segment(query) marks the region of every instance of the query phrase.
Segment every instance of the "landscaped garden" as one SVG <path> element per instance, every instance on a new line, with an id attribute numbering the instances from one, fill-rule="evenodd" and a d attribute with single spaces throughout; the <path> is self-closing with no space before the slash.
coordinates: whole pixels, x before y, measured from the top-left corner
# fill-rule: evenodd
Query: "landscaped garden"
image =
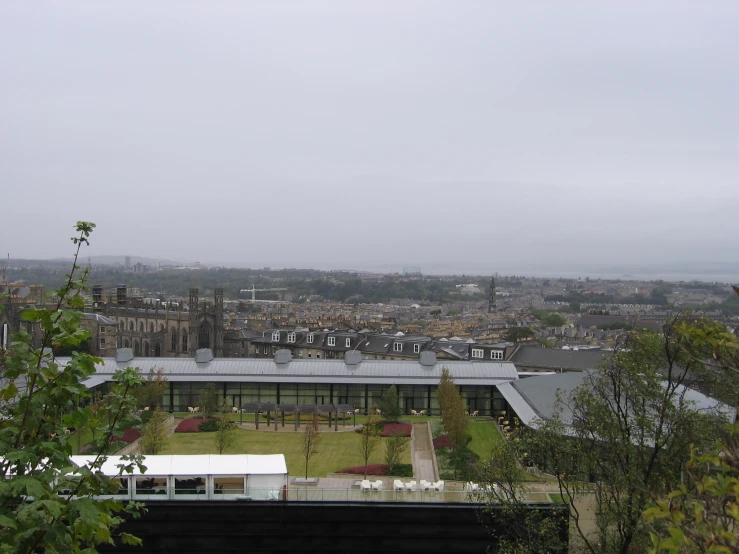
<path id="1" fill-rule="evenodd" d="M 285 454 L 289 474 L 300 475 L 304 473 L 305 461 L 303 450 L 303 432 L 276 432 L 267 430 L 261 431 L 236 429 L 234 433 L 235 439 L 233 448 L 226 453 L 233 454 Z M 311 458 L 309 466 L 309 475 L 322 477 L 342 469 L 363 465 L 363 461 L 360 451 L 360 436 L 353 432 L 335 432 L 322 425 L 320 446 L 317 454 Z M 179 432 L 170 436 L 166 447 L 160 454 L 217 454 L 213 433 L 205 432 Z M 380 445 L 369 459 L 370 464 L 384 464 L 385 444 L 387 439 L 382 438 Z M 404 453 L 402 459 L 403 463 L 410 463 L 411 457 L 409 448 Z"/>

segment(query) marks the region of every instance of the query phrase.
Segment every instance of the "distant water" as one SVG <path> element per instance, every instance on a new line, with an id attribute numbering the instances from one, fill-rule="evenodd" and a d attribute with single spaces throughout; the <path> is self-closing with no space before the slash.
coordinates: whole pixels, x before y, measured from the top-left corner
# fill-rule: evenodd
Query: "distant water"
<path id="1" fill-rule="evenodd" d="M 721 273 L 708 271 L 704 272 L 673 272 L 665 271 L 620 273 L 616 272 L 602 272 L 582 270 L 578 271 L 561 271 L 544 269 L 540 270 L 524 269 L 501 269 L 496 272 L 502 276 L 515 275 L 519 276 L 543 278 L 560 278 L 575 279 L 588 277 L 592 280 L 599 279 L 610 280 L 647 281 L 661 280 L 674 282 L 681 281 L 694 281 L 728 283 L 739 283 L 739 272 Z M 455 267 L 422 268 L 422 273 L 429 275 L 490 275 L 497 271 L 484 272 L 479 269 Z"/>

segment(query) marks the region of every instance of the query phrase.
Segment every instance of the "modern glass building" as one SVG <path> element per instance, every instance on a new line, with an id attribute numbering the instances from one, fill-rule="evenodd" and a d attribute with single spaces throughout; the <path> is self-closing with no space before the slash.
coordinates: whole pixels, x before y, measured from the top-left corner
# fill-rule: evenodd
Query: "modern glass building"
<path id="1" fill-rule="evenodd" d="M 286 352 L 280 352 L 272 359 L 240 358 L 215 359 L 208 350 L 198 352 L 195 358 L 134 358 L 129 349 L 120 349 L 115 358 L 104 358 L 93 377 L 86 382 L 88 388 L 100 386 L 111 380 L 116 370 L 131 366 L 141 369 L 144 374 L 161 369 L 168 379 L 169 387 L 162 400 L 163 410 L 173 412 L 186 412 L 188 407 L 197 405 L 200 393 L 208 383 L 216 384 L 230 406 L 238 407 L 248 402 L 309 405 L 342 404 L 350 405 L 364 413 L 380 404 L 383 393 L 392 385 L 397 386 L 403 413 L 426 411 L 428 415 L 438 415 L 437 386 L 444 366 L 449 369 L 471 413 L 477 412 L 481 416 L 495 416 L 505 409 L 505 400 L 497 389 L 498 385 L 519 379 L 514 363 L 493 361 L 437 361 L 433 352 L 424 353 L 420 361 L 363 360 L 359 352 L 342 360 L 316 360 L 294 359 Z"/>

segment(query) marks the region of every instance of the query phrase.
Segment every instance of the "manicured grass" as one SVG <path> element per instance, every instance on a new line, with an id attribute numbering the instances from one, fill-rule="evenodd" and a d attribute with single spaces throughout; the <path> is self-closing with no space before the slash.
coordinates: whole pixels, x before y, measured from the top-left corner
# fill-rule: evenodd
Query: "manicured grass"
<path id="1" fill-rule="evenodd" d="M 479 455 L 481 460 L 485 460 L 489 459 L 493 446 L 496 443 L 503 440 L 493 422 L 472 422 L 469 426 L 469 434 L 473 437 L 468 446 L 472 451 Z"/>
<path id="2" fill-rule="evenodd" d="M 549 496 L 553 503 L 562 504 L 563 504 L 567 503 L 562 494 L 558 493 L 549 493 Z"/>
<path id="3" fill-rule="evenodd" d="M 236 444 L 229 454 L 284 454 L 287 462 L 288 472 L 292 475 L 300 476 L 305 474 L 304 457 L 302 452 L 303 432 L 252 431 L 236 429 Z M 364 464 L 360 452 L 360 435 L 353 432 L 341 432 L 325 431 L 322 427 L 319 451 L 311 460 L 309 466 L 309 476 L 324 477 L 328 474 L 345 468 Z M 161 454 L 217 454 L 214 442 L 214 433 L 197 433 L 175 433 L 169 439 L 168 446 Z M 373 464 L 384 463 L 384 452 L 385 438 L 369 460 Z M 410 444 L 403 456 L 402 463 L 410 463 Z"/>

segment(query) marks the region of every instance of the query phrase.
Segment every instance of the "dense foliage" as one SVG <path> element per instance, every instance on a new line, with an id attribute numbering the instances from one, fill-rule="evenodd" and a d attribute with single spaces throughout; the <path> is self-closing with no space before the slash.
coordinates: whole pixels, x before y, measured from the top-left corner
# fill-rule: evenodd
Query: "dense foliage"
<path id="1" fill-rule="evenodd" d="M 98 545 L 115 542 L 118 526 L 128 517 L 139 513 L 141 506 L 135 503 L 124 505 L 118 500 L 94 500 L 95 496 L 117 492 L 118 483 L 99 472 L 112 443 L 111 438 L 122 434 L 122 421 L 133 417 L 135 401 L 130 392 L 141 383 L 137 372 L 132 367 L 117 372 L 106 396 L 94 402 L 83 382 L 94 374 L 96 359 L 87 354 L 74 351 L 74 347 L 89 339 L 90 334 L 80 328 L 82 300 L 86 274 L 76 279 L 79 268 L 74 264 L 63 285 L 57 292 L 58 301 L 52 308 L 27 310 L 22 316 L 25 322 L 41 331 L 41 348 L 34 348 L 31 335 L 24 329 L 15 334 L 9 348 L 0 352 L 0 399 L 0 552 L 95 552 Z M 77 467 L 69 461 L 81 434 L 93 435 L 97 453 L 87 465 Z M 72 239 L 76 247 L 75 261 L 82 245 L 87 244 L 94 225 L 80 221 L 76 227 L 77 235 Z M 53 347 L 73 354 L 64 367 L 58 363 Z M 125 457 L 120 468 L 122 473 L 131 472 L 138 460 Z M 128 544 L 140 543 L 135 537 L 122 533 L 119 539 Z"/>

